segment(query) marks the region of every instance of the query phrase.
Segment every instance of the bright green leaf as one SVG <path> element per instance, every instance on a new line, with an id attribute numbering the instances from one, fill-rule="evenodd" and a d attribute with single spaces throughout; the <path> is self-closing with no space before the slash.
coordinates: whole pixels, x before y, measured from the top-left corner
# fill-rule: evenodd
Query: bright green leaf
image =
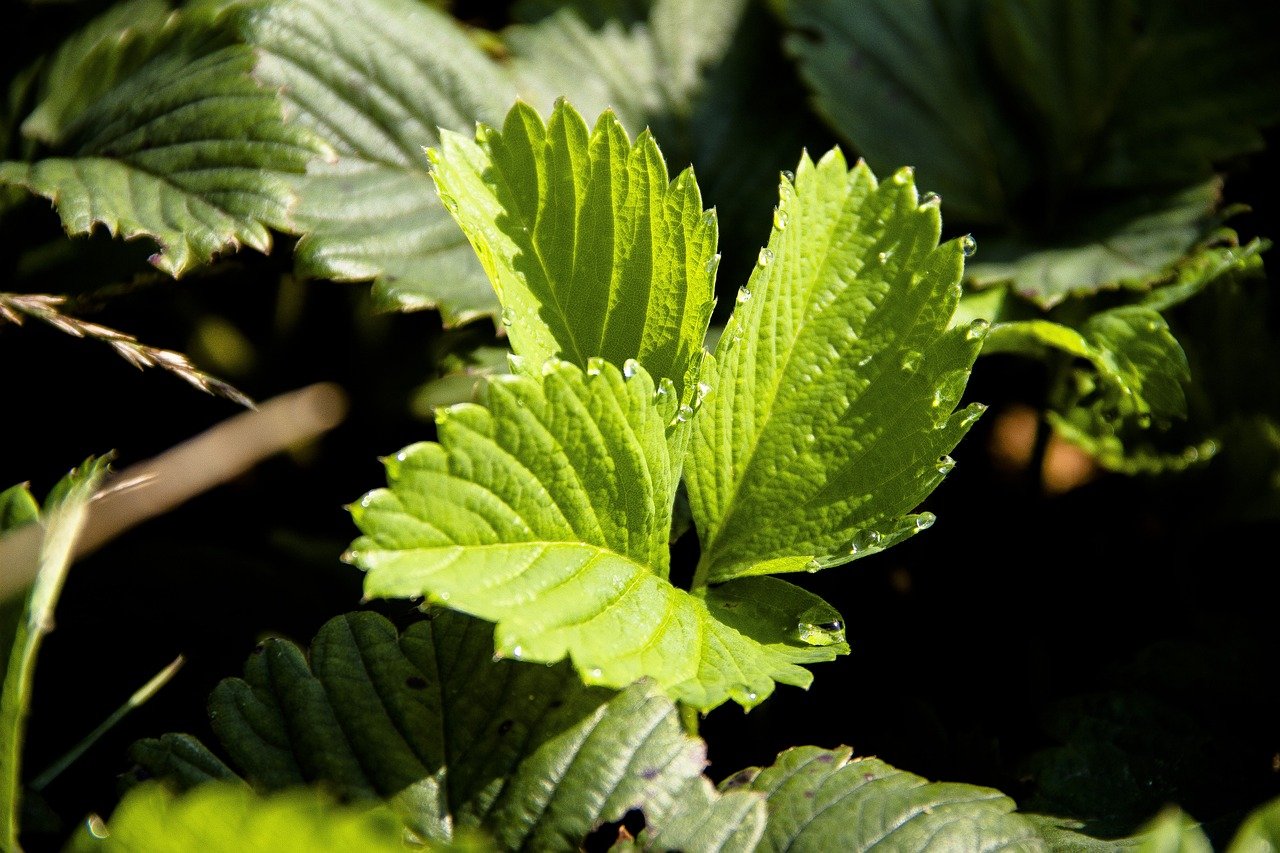
<path id="1" fill-rule="evenodd" d="M 19 484 L 0 492 L 0 534 L 39 520 L 39 506 L 25 484 Z"/>
<path id="2" fill-rule="evenodd" d="M 946 330 L 959 298 L 963 240 L 939 245 L 940 219 L 936 204 L 920 204 L 908 170 L 879 185 L 865 164 L 849 169 L 837 149 L 815 164 L 805 156 L 793 181 L 783 180 L 773 232 L 717 346 L 718 375 L 710 382 L 715 389 L 698 415 L 687 473 L 691 506 L 702 544 L 700 576 L 714 583 L 745 575 L 821 568 L 879 551 L 929 526 L 932 515 L 906 515 L 939 484 L 953 464 L 948 454 L 980 414 L 980 405 L 954 412 L 981 343 L 984 326 Z"/>
<path id="3" fill-rule="evenodd" d="M 590 357 L 601 357 L 616 365 L 635 357 L 653 376 L 673 380 L 683 402 L 693 381 L 713 303 L 717 227 L 714 213 L 704 212 L 697 183 L 688 170 L 669 183 L 663 156 L 649 133 L 642 133 L 633 146 L 613 114 L 605 112 L 591 131 L 574 109 L 561 101 L 546 125 L 531 107 L 519 103 L 509 112 L 501 132 L 481 125 L 475 142 L 456 134 L 445 133 L 441 150 L 431 152 L 439 192 L 470 239 L 503 304 L 503 318 L 515 351 L 536 368 L 552 356 L 586 367 Z"/>
<path id="4" fill-rule="evenodd" d="M 153 238 L 162 249 L 151 261 L 174 276 L 244 245 L 266 252 L 271 245 L 270 227 L 289 229 L 292 195 L 289 174 L 301 173 L 322 147 L 300 127 L 285 124 L 276 94 L 252 80 L 253 50 L 232 42 L 230 14 L 191 10 L 109 35 L 96 28 L 97 41 L 73 40 L 52 64 L 60 77 L 45 82 L 46 96 L 24 129 L 49 144 L 54 155 L 31 162 L 0 162 L 0 182 L 20 185 L 52 200 L 70 234 L 87 234 L 99 222 L 115 235 Z"/>
<path id="5" fill-rule="evenodd" d="M 1280 848 L 1280 800 L 1273 800 L 1249 815 L 1239 829 L 1229 848 L 1229 853 L 1271 853 Z"/>
<path id="6" fill-rule="evenodd" d="M 387 620 L 367 612 L 332 619 L 314 639 L 309 662 L 290 642 L 270 640 L 250 659 L 244 680 L 227 680 L 210 699 L 214 728 L 227 751 L 253 784 L 267 790 L 317 783 L 348 800 L 387 799 L 418 836 L 444 842 L 460 829 L 478 828 L 492 835 L 500 849 L 576 850 L 593 827 L 639 807 L 655 832 L 681 831 L 674 815 L 691 802 L 722 816 L 732 815 L 748 836 L 764 822 L 761 797 L 743 793 L 721 796 L 700 776 L 706 761 L 704 744 L 682 733 L 675 706 L 644 682 L 619 693 L 582 685 L 568 666 L 544 667 L 492 660 L 491 625 L 448 612 L 415 623 L 400 636 Z M 212 757 L 192 739 L 168 737 L 136 745 L 133 754 L 150 772 L 185 782 L 201 779 Z"/>
<path id="7" fill-rule="evenodd" d="M 372 809 L 338 805 L 320 791 L 294 790 L 261 798 L 242 785 L 211 783 L 179 795 L 154 782 L 132 789 L 118 805 L 108 825 L 92 817 L 69 848 L 73 853 L 148 851 L 156 853 L 187 853 L 198 850 L 210 853 L 296 853 L 362 851 L 405 851 L 401 824 L 387 808 Z M 460 848 L 430 845 L 427 850 Z"/>
<path id="8" fill-rule="evenodd" d="M 875 849 L 904 850 L 1033 851 L 1046 849 L 1032 823 L 1013 813 L 1016 804 L 998 791 L 966 784 L 932 783 L 873 758 L 851 759 L 852 751 L 846 747 L 826 751 L 815 747 L 799 747 L 782 752 L 773 766 L 765 769 L 750 768 L 732 776 L 721 786 L 723 791 L 752 790 L 767 795 L 768 821 L 757 853 L 792 850 L 826 850 L 859 851 Z"/>
<path id="9" fill-rule="evenodd" d="M 516 14 L 536 24 L 511 27 L 502 33 L 525 99 L 545 111 L 562 95 L 588 116 L 610 108 L 633 135 L 649 127 L 672 167 L 690 163 L 696 168 L 704 201 L 716 205 L 729 248 L 759 241 L 759 213 L 770 203 L 779 170 L 794 163 L 795 154 L 815 135 L 799 82 L 789 72 L 778 42 L 776 19 L 758 4 L 736 0 L 658 0 L 654 2 L 522 4 Z"/>
<path id="10" fill-rule="evenodd" d="M 803 616 L 822 602 L 800 591 L 757 606 L 741 587 L 725 586 L 704 600 L 668 583 L 668 536 L 679 466 L 670 455 L 666 433 L 684 428 L 669 380 L 655 390 L 649 374 L 632 360 L 623 372 L 597 359 L 586 373 L 566 363 L 550 363 L 541 377 L 509 376 L 489 381 L 485 406 L 464 404 L 438 413 L 440 444 L 414 444 L 387 461 L 389 488 L 367 494 L 351 511 L 364 536 L 353 544 L 351 559 L 367 571 L 366 593 L 373 596 L 423 596 L 498 623 L 496 639 L 500 654 L 545 663 L 570 657 L 586 681 L 619 687 L 648 675 L 675 697 L 705 710 L 732 698 L 749 708 L 769 696 L 776 681 L 806 687 L 813 676 L 796 664 L 829 660 L 848 649 L 842 642 L 813 643 L 798 634 Z M 751 607 L 761 620 L 741 625 L 718 613 Z M 839 615 L 825 611 L 821 621 L 834 621 Z"/>
<path id="11" fill-rule="evenodd" d="M 1136 853 L 1212 853 L 1213 847 L 1197 823 L 1190 817 L 1176 808 L 1168 808 L 1138 834 L 1139 842 L 1134 849 Z"/>
<path id="12" fill-rule="evenodd" d="M 497 314 L 496 300 L 467 243 L 441 204 L 430 179 L 423 147 L 439 144 L 439 128 L 467 130 L 479 119 L 494 121 L 516 97 L 506 71 L 489 59 L 449 15 L 412 0 L 355 0 L 343 2 L 270 2 L 250 8 L 243 21 L 244 38 L 258 50 L 259 59 L 254 75 L 266 88 L 280 88 L 293 122 L 312 129 L 333 148 L 334 158 L 311 161 L 305 177 L 293 180 L 300 198 L 293 216 L 304 235 L 297 248 L 297 268 L 304 274 L 341 280 L 375 279 L 374 295 L 385 306 L 406 309 L 438 307 L 447 322 L 461 322 L 482 314 Z"/>
<path id="13" fill-rule="evenodd" d="M 0 638 L 0 659 L 6 663 L 2 671 L 3 692 L 0 696 L 0 846 L 7 850 L 18 850 L 18 821 L 21 803 L 21 756 L 38 652 L 44 638 L 52 629 L 54 611 L 73 556 L 74 545 L 86 518 L 87 507 L 107 466 L 107 459 L 91 459 L 72 472 L 57 485 L 41 515 L 44 529 L 35 579 L 26 598 L 25 606 L 16 620 L 5 620 L 6 635 Z M 31 506 L 20 498 L 10 497 L 9 503 L 21 505 L 20 515 L 29 518 Z"/>

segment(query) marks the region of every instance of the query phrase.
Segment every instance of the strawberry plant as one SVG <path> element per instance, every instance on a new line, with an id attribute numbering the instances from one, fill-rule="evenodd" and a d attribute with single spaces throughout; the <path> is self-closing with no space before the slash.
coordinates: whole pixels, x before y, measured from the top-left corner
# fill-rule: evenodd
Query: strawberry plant
<path id="1" fill-rule="evenodd" d="M 1268 3 L 1212 11 L 1180 2 L 1075 3 L 582 2 L 424 3 L 413 0 L 263 0 L 186 4 L 131 0 L 112 5 L 25 6 L 15 18 L 0 125 L 0 350 L 9 376 L 5 481 L 51 482 L 67 458 L 91 458 L 36 500 L 28 483 L 0 491 L 0 849 L 924 850 L 1267 849 L 1280 845 L 1268 571 L 1251 554 L 1276 533 L 1279 457 L 1274 306 L 1265 291 L 1271 127 L 1280 117 Z"/>

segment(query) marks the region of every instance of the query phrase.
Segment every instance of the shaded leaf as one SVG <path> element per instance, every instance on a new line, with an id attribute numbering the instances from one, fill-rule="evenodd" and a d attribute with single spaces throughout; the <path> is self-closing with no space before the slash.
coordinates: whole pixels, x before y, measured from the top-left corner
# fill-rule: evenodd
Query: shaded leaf
<path id="1" fill-rule="evenodd" d="M 652 135 L 643 132 L 633 146 L 613 114 L 605 112 L 590 131 L 575 109 L 561 101 L 546 126 L 533 108 L 519 103 L 510 112 L 500 132 L 481 125 L 475 143 L 456 134 L 445 134 L 441 150 L 431 152 L 440 194 L 469 237 L 499 296 L 514 351 L 536 368 L 552 356 L 586 367 L 589 358 L 600 357 L 620 367 L 627 358 L 637 358 L 654 377 L 672 379 L 683 400 L 694 380 L 711 311 L 717 229 L 714 214 L 703 212 L 698 185 L 688 170 L 669 183 L 665 163 Z"/>
<path id="2" fill-rule="evenodd" d="M 1009 282 L 1015 292 L 1047 309 L 1072 296 L 1083 296 L 1118 287 L 1142 288 L 1161 278 L 1203 237 L 1220 195 L 1220 183 L 1215 180 L 1166 196 L 1139 199 L 1132 204 L 1110 208 L 1101 215 L 1080 216 L 1075 234 L 1066 228 L 1048 244 L 1016 237 L 983 239 L 980 259 L 969 267 L 969 281 L 979 288 Z"/>
<path id="3" fill-rule="evenodd" d="M 932 783 L 873 758 L 852 758 L 848 747 L 829 750 L 800 746 L 781 753 L 774 765 L 766 769 L 750 768 L 732 776 L 721 785 L 722 790 L 749 790 L 765 793 L 769 817 L 758 851 L 809 850 L 836 850 L 857 851 L 873 849 L 993 851 L 1046 849 L 1032 823 L 1014 813 L 1015 803 L 998 791 L 966 784 Z"/>
<path id="4" fill-rule="evenodd" d="M 929 526 L 932 515 L 907 516 L 937 485 L 954 464 L 947 455 L 981 413 L 980 405 L 954 412 L 981 343 L 984 326 L 946 330 L 959 296 L 963 240 L 937 245 L 941 224 L 936 205 L 920 203 L 909 173 L 904 170 L 880 185 L 865 164 L 849 169 L 837 149 L 815 164 L 805 156 L 793 182 L 784 179 L 773 232 L 717 346 L 714 390 L 697 417 L 688 475 L 690 501 L 703 549 L 699 576 L 715 582 L 744 575 L 822 568 L 877 552 Z"/>
<path id="5" fill-rule="evenodd" d="M 775 681 L 807 687 L 813 676 L 796 664 L 829 660 L 848 649 L 843 642 L 811 643 L 797 632 L 803 616 L 817 606 L 827 622 L 839 618 L 817 598 L 780 582 L 759 600 L 760 587 L 725 585 L 703 599 L 668 583 L 668 539 L 679 465 L 669 449 L 667 435 L 684 427 L 669 380 L 656 390 L 648 373 L 632 360 L 624 372 L 597 360 L 586 373 L 566 363 L 549 363 L 542 377 L 508 376 L 488 381 L 484 406 L 461 404 L 436 415 L 441 444 L 416 444 L 387 460 L 389 488 L 368 493 L 351 511 L 364 536 L 353 544 L 350 558 L 367 571 L 366 593 L 373 596 L 424 596 L 496 623 L 499 654 L 548 663 L 569 657 L 585 679 L 617 688 L 648 675 L 675 698 L 707 710 L 731 698 L 750 708 L 771 694 Z M 743 624 L 724 614 L 748 609 L 759 618 Z"/>
<path id="6" fill-rule="evenodd" d="M 54 155 L 31 162 L 0 162 L 0 181 L 22 186 L 53 201 L 69 233 L 87 234 L 100 222 L 114 235 L 154 238 L 161 250 L 151 262 L 174 276 L 244 245 L 266 252 L 271 247 L 270 227 L 289 229 L 293 196 L 288 175 L 301 172 L 323 147 L 302 129 L 284 123 L 277 95 L 252 80 L 253 50 L 233 42 L 230 13 L 193 9 L 159 20 L 150 12 L 140 25 L 113 34 L 91 26 L 95 39 L 74 39 L 52 65 L 60 76 L 45 83 L 46 97 L 24 129 L 48 144 Z"/>
<path id="7" fill-rule="evenodd" d="M 782 5 L 796 33 L 787 41 L 814 92 L 817 106 L 878 170 L 909 162 L 918 168 L 922 186 L 941 192 L 948 214 L 990 229 L 981 240 L 994 252 L 994 264 L 974 269 L 979 281 L 1012 280 L 1016 291 L 1044 304 L 1156 275 L 1185 252 L 1211 224 L 1214 164 L 1262 148 L 1261 128 L 1280 120 L 1280 64 L 1266 36 L 1280 22 L 1275 7 L 1254 3 L 1222 10 L 1187 1 L 1137 0 L 1048 4 L 1015 0 L 967 0 L 945 3 L 872 1 L 856 7 L 813 0 L 790 0 Z"/>
<path id="8" fill-rule="evenodd" d="M 574 850 L 594 827 L 639 807 L 652 827 L 663 827 L 668 813 L 685 797 L 695 796 L 708 806 L 742 821 L 763 821 L 761 798 L 743 793 L 722 798 L 701 778 L 706 746 L 682 732 L 675 707 L 646 683 L 618 693 L 581 685 L 569 666 L 539 667 L 492 659 L 491 625 L 448 612 L 412 625 L 400 636 L 383 617 L 361 612 L 331 620 L 315 638 L 309 661 L 290 643 L 273 639 L 248 661 L 245 679 L 227 680 L 210 699 L 215 731 L 236 764 L 258 788 L 270 790 L 317 782 L 346 799 L 387 799 L 418 836 L 446 841 L 460 829 L 479 827 L 492 834 L 500 849 Z M 189 739 L 168 736 L 162 741 L 141 741 L 132 754 L 152 773 L 190 781 L 191 755 L 208 753 Z"/>
<path id="9" fill-rule="evenodd" d="M 423 148 L 439 144 L 439 128 L 466 130 L 477 120 L 496 120 L 516 96 L 506 72 L 487 57 L 449 15 L 412 0 L 357 0 L 341 4 L 307 0 L 252 6 L 243 21 L 244 37 L 260 54 L 254 75 L 264 86 L 280 89 L 294 123 L 311 129 L 332 147 L 334 157 L 310 162 L 305 177 L 292 180 L 299 197 L 294 219 L 305 233 L 297 248 L 296 266 L 302 274 L 341 280 L 374 279 L 374 296 L 382 305 L 404 310 L 438 307 L 447 323 L 462 322 L 483 314 L 496 314 L 496 301 L 464 238 L 442 206 L 431 183 Z"/>

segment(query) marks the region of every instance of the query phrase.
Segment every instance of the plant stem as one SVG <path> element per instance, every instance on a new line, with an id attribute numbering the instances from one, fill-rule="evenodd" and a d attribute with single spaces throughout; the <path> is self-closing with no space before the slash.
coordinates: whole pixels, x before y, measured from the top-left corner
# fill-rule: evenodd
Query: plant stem
<path id="1" fill-rule="evenodd" d="M 697 709 L 683 702 L 677 702 L 677 706 L 680 716 L 682 726 L 687 734 L 694 737 L 698 736 L 699 732 L 699 713 Z"/>
<path id="2" fill-rule="evenodd" d="M 146 702 L 166 684 L 175 675 L 185 662 L 185 658 L 181 654 L 133 694 L 97 727 L 71 749 L 47 768 L 30 783 L 29 787 L 36 792 L 41 791 L 77 760 L 103 736 L 133 710 Z"/>

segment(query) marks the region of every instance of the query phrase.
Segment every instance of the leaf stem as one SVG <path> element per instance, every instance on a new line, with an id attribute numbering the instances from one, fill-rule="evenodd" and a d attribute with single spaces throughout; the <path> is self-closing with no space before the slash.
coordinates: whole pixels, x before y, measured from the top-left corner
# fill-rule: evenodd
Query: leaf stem
<path id="1" fill-rule="evenodd" d="M 133 710 L 146 702 L 168 683 L 181 668 L 185 662 L 185 658 L 181 654 L 154 676 L 133 694 L 98 726 L 33 780 L 28 787 L 35 791 L 40 792 L 77 760 L 101 738 Z"/>
<path id="2" fill-rule="evenodd" d="M 683 728 L 686 734 L 696 738 L 699 734 L 699 713 L 697 709 L 687 703 L 681 702 L 677 702 L 677 706 Z"/>

